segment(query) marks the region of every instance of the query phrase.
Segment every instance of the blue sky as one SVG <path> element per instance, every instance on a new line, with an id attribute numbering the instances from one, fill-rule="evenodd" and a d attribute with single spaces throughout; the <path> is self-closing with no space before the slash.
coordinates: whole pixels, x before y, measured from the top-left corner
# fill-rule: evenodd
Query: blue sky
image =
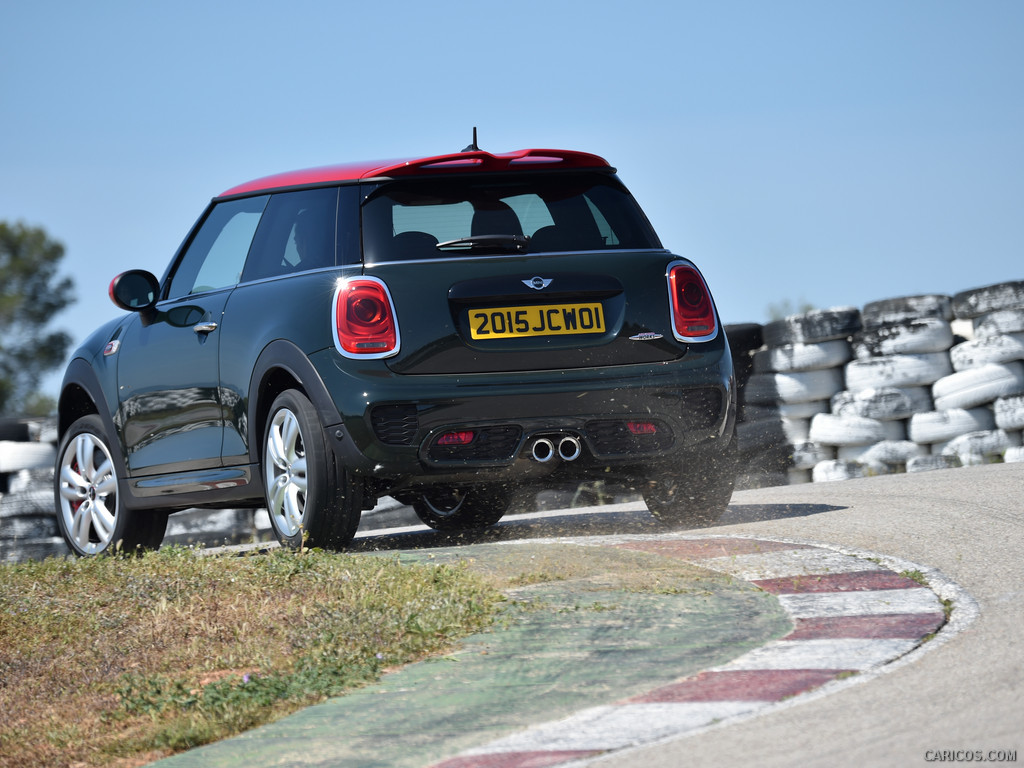
<path id="1" fill-rule="evenodd" d="M 499 152 L 534 146 L 579 149 L 606 156 L 639 200 L 668 248 L 695 261 L 705 272 L 726 322 L 766 321 L 769 306 L 783 301 L 838 307 L 917 293 L 949 293 L 1024 276 L 1024 3 L 1014 0 L 933 0 L 644 2 L 483 2 L 195 2 L 5 1 L 0 7 L 0 219 L 41 226 L 66 246 L 65 271 L 75 279 L 77 303 L 54 322 L 82 340 L 90 329 L 119 312 L 105 296 L 110 277 L 130 267 L 160 272 L 208 200 L 236 183 L 278 171 L 355 160 L 437 154 L 463 148 L 477 125 L 481 148 Z"/>

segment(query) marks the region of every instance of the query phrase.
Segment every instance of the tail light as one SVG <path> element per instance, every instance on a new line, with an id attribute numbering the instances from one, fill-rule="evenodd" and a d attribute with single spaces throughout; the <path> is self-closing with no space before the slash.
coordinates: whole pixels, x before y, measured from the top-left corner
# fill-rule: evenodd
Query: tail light
<path id="1" fill-rule="evenodd" d="M 712 297 L 702 276 L 695 267 L 684 263 L 671 264 L 667 275 L 674 334 L 677 340 L 686 342 L 709 341 L 717 335 L 717 321 Z"/>
<path id="2" fill-rule="evenodd" d="M 354 358 L 381 358 L 395 354 L 399 348 L 399 333 L 393 303 L 384 283 L 377 278 L 359 277 L 341 281 L 336 291 L 334 303 L 335 312 L 334 333 L 336 347 L 343 356 Z"/>

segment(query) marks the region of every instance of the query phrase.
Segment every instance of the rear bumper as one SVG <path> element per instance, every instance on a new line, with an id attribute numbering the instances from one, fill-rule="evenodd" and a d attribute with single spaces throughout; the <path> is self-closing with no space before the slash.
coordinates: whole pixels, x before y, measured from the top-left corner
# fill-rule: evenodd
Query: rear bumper
<path id="1" fill-rule="evenodd" d="M 446 483 L 515 482 L 543 478 L 556 473 L 584 477 L 613 473 L 638 474 L 639 469 L 727 443 L 733 437 L 736 394 L 729 354 L 717 349 L 671 363 L 496 375 L 400 376 L 381 366 L 352 372 L 314 360 L 338 408 L 339 421 L 325 428 L 327 441 L 342 464 L 388 488 Z M 439 436 L 451 432 L 472 433 L 472 440 L 466 445 L 439 445 Z M 554 450 L 547 460 L 537 459 L 538 440 L 542 456 L 549 440 Z M 565 441 L 562 456 L 557 449 Z"/>

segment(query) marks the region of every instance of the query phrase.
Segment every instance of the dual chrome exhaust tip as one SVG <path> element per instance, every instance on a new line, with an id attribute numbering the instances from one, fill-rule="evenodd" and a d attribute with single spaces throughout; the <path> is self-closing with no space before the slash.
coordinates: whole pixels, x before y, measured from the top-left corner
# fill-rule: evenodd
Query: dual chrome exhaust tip
<path id="1" fill-rule="evenodd" d="M 561 460 L 569 462 L 576 460 L 582 454 L 582 445 L 579 439 L 572 435 L 566 435 L 558 439 L 557 445 L 552 438 L 542 437 L 535 439 L 530 449 L 531 457 L 539 463 L 546 463 L 558 456 Z"/>

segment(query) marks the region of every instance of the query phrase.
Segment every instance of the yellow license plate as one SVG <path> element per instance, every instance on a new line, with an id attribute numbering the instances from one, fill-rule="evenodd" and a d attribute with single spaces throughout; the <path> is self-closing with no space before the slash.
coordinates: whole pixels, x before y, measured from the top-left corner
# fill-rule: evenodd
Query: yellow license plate
<path id="1" fill-rule="evenodd" d="M 601 303 L 577 303 L 476 309 L 469 311 L 471 338 L 476 340 L 580 334 L 602 333 L 606 331 Z"/>

